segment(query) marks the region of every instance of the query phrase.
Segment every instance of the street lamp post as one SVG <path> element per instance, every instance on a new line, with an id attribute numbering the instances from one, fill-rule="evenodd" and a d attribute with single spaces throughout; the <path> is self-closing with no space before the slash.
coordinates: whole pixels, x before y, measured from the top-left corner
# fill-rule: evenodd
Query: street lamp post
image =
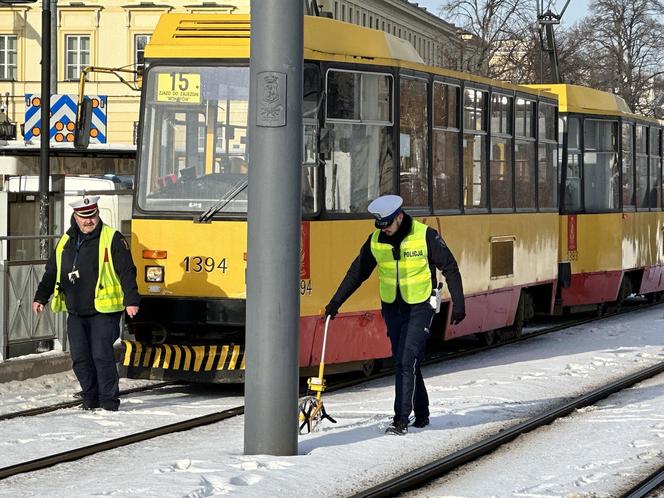
<path id="1" fill-rule="evenodd" d="M 49 255 L 49 241 L 47 237 L 49 233 L 49 188 L 50 166 L 49 162 L 50 130 L 50 80 L 51 60 L 50 43 L 51 37 L 50 0 L 42 0 L 42 13 L 41 76 L 41 121 L 40 144 L 40 171 L 39 180 L 40 206 L 40 259 L 47 259 Z"/>
<path id="2" fill-rule="evenodd" d="M 50 0 L 42 0 L 41 78 L 41 119 L 40 142 L 40 173 L 39 177 L 40 209 L 40 258 L 47 259 L 49 254 L 49 245 L 47 237 L 49 229 L 49 178 L 50 174 L 49 167 L 50 115 L 50 73 L 51 47 Z M 0 4 L 11 6 L 37 3 L 36 0 L 0 0 Z"/>

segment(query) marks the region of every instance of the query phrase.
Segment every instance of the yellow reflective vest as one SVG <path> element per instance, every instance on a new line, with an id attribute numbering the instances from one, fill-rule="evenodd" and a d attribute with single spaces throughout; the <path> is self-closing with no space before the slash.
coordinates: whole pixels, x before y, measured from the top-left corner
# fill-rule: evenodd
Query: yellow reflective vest
<path id="1" fill-rule="evenodd" d="M 111 251 L 112 240 L 116 230 L 104 224 L 101 230 L 99 242 L 99 269 L 94 301 L 95 309 L 101 313 L 110 313 L 124 310 L 123 300 L 124 296 L 119 278 L 114 268 Z M 51 304 L 52 312 L 61 312 L 66 310 L 66 305 L 63 293 L 59 290 L 62 266 L 62 255 L 66 244 L 70 237 L 65 233 L 60 239 L 56 247 L 56 280 L 53 298 Z"/>
<path id="2" fill-rule="evenodd" d="M 371 251 L 377 263 L 378 271 L 380 297 L 383 302 L 392 303 L 396 300 L 397 286 L 405 303 L 412 304 L 421 303 L 429 299 L 432 289 L 431 272 L 429 266 L 426 239 L 427 226 L 413 219 L 411 231 L 404 239 L 399 247 L 400 259 L 395 261 L 392 245 L 379 242 L 380 229 L 374 232 L 370 243 Z"/>

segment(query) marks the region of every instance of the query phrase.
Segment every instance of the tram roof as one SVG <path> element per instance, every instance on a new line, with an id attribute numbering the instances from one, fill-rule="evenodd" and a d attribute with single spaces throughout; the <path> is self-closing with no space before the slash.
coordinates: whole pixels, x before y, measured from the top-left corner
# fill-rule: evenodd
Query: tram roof
<path id="1" fill-rule="evenodd" d="M 154 33 L 145 49 L 145 56 L 152 58 L 171 58 L 175 57 L 198 58 L 249 58 L 250 16 L 246 14 L 162 14 Z M 406 41 L 377 30 L 359 29 L 355 25 L 322 17 L 304 16 L 304 44 L 305 58 L 320 59 L 322 54 L 356 57 L 368 59 L 392 59 L 423 63 L 422 59 L 411 44 Z"/>
<path id="2" fill-rule="evenodd" d="M 557 95 L 559 100 L 559 112 L 590 114 L 613 115 L 630 115 L 635 116 L 624 99 L 617 95 L 608 92 L 586 87 L 568 84 L 534 84 L 525 86 L 541 89 Z"/>
<path id="3" fill-rule="evenodd" d="M 557 98 L 542 89 L 526 87 L 460 72 L 426 65 L 411 43 L 385 32 L 323 17 L 304 16 L 304 58 L 310 60 L 321 60 L 398 67 L 427 72 L 450 78 L 469 81 L 515 91 L 541 95 L 553 99 Z M 153 34 L 145 49 L 145 57 L 149 59 L 250 59 L 250 14 L 162 14 Z"/>

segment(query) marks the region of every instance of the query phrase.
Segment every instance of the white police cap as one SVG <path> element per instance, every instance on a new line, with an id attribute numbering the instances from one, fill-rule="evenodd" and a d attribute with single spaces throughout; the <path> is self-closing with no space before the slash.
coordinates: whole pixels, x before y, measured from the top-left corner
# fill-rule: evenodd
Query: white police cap
<path id="1" fill-rule="evenodd" d="M 384 195 L 371 202 L 368 207 L 368 211 L 376 218 L 375 224 L 376 228 L 384 228 L 390 225 L 395 217 L 401 212 L 401 207 L 403 203 L 403 199 L 397 195 Z"/>
<path id="2" fill-rule="evenodd" d="M 84 196 L 83 198 L 69 204 L 73 209 L 75 214 L 82 217 L 92 217 L 98 212 L 98 208 L 97 204 L 100 197 L 98 196 Z"/>

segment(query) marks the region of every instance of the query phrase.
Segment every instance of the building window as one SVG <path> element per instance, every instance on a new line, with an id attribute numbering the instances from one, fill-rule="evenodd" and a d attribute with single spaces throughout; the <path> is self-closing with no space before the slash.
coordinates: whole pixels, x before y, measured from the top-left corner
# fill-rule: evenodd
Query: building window
<path id="1" fill-rule="evenodd" d="M 17 37 L 14 35 L 0 35 L 0 79 L 5 80 L 17 80 Z"/>
<path id="2" fill-rule="evenodd" d="M 65 47 L 66 51 L 65 64 L 65 76 L 66 80 L 78 80 L 81 72 L 84 68 L 90 65 L 90 35 L 67 35 L 65 38 Z"/>
<path id="3" fill-rule="evenodd" d="M 146 44 L 149 42 L 151 35 L 140 34 L 142 35 L 135 35 L 134 40 L 135 53 L 134 56 L 134 62 L 136 66 L 136 69 L 139 75 L 143 73 L 144 65 L 144 52 Z"/>

